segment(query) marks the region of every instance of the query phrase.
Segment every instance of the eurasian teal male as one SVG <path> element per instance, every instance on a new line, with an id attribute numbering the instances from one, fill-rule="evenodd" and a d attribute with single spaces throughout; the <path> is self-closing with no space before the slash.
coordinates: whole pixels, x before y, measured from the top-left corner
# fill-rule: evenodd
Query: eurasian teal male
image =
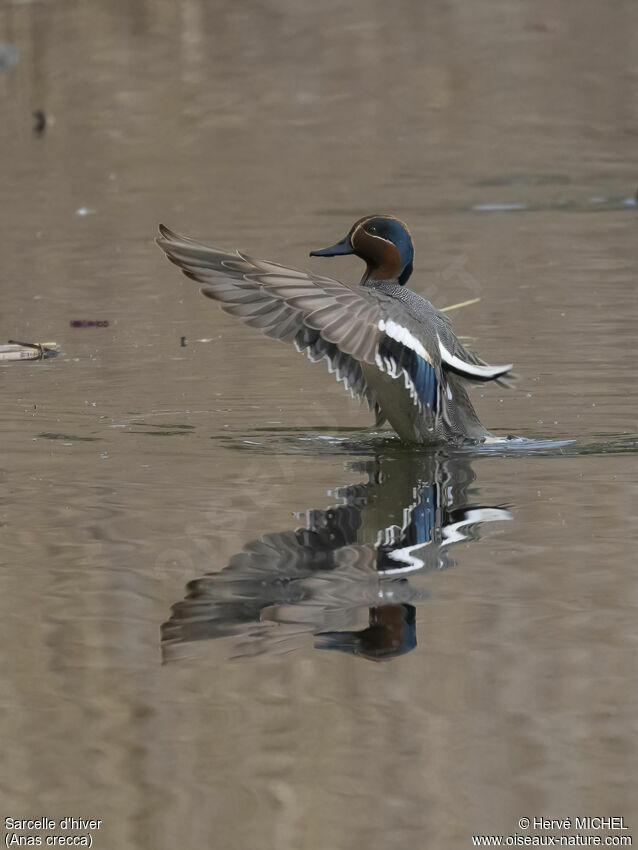
<path id="1" fill-rule="evenodd" d="M 413 270 L 414 246 L 406 224 L 389 215 L 369 215 L 356 221 L 346 236 L 331 247 L 311 252 L 311 256 L 357 255 L 366 262 L 366 271 L 356 289 L 335 279 L 292 269 L 272 262 L 256 260 L 240 252 L 228 253 L 176 234 L 161 224 L 157 243 L 186 276 L 203 284 L 202 294 L 220 302 L 224 310 L 267 335 L 295 345 L 313 361 L 325 359 L 329 369 L 345 387 L 375 410 L 377 426 L 388 420 L 403 441 L 422 444 L 482 442 L 490 436 L 480 422 L 466 392 L 466 382 L 498 381 L 511 369 L 510 365 L 491 366 L 461 345 L 446 316 L 406 285 Z"/>

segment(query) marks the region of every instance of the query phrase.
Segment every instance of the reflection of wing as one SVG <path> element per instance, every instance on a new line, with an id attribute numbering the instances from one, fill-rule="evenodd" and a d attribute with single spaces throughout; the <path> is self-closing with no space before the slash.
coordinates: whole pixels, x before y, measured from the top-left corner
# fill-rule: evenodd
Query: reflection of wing
<path id="1" fill-rule="evenodd" d="M 447 524 L 442 530 L 443 541 L 440 546 L 449 546 L 458 542 L 462 542 L 472 539 L 478 539 L 480 524 L 487 522 L 513 520 L 511 513 L 505 509 L 485 507 L 467 508 L 461 512 L 461 516 L 454 522 Z"/>
<path id="2" fill-rule="evenodd" d="M 263 540 L 252 543 L 221 572 L 207 575 L 189 584 L 186 598 L 173 606 L 170 619 L 161 627 L 164 659 L 169 660 L 175 645 L 234 635 L 238 640 L 239 655 L 289 651 L 307 644 L 309 635 L 358 627 L 371 605 L 404 603 L 425 596 L 404 582 L 388 582 L 381 587 L 376 569 L 377 555 L 374 547 L 350 544 L 327 551 L 314 549 L 312 544 L 319 538 L 307 529 L 268 535 Z"/>
<path id="3" fill-rule="evenodd" d="M 315 575 L 330 575 L 341 566 L 344 555 L 356 540 L 361 514 L 356 507 L 345 505 L 326 511 L 309 511 L 307 517 L 307 526 L 296 530 L 270 534 L 247 544 L 242 552 L 234 556 L 227 567 L 218 573 L 212 573 L 189 583 L 185 599 L 173 606 L 170 619 L 161 627 L 163 644 L 180 643 L 238 634 L 254 629 L 267 611 L 282 610 L 310 598 L 311 592 L 306 585 Z M 373 566 L 358 562 L 355 571 L 358 576 L 366 569 L 374 576 Z M 351 559 L 345 558 L 347 566 Z"/>
<path id="4" fill-rule="evenodd" d="M 447 556 L 447 548 L 453 544 L 479 538 L 479 526 L 486 522 L 511 520 L 512 516 L 507 510 L 496 508 L 470 507 L 449 513 L 441 511 L 441 494 L 439 485 L 425 485 L 417 490 L 417 500 L 406 513 L 406 521 L 391 545 L 379 546 L 379 572 L 386 576 L 397 575 L 424 569 L 441 569 L 452 565 Z"/>

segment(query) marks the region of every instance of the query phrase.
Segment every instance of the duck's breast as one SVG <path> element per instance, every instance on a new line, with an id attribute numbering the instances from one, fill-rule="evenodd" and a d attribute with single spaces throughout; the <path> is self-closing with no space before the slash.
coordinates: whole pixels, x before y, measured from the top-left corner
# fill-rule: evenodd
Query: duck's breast
<path id="1" fill-rule="evenodd" d="M 406 385 L 406 380 L 403 374 L 393 377 L 373 365 L 362 363 L 361 366 L 365 379 L 384 415 L 403 441 L 424 444 L 441 442 L 441 438 L 437 431 L 435 413 L 424 405 L 418 405 L 413 398 L 414 390 Z"/>

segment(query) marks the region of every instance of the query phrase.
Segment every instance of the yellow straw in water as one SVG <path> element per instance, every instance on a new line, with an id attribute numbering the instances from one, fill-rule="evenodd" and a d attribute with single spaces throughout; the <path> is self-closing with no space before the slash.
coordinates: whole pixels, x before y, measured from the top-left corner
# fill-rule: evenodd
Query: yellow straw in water
<path id="1" fill-rule="evenodd" d="M 471 299 L 456 304 L 445 307 L 440 309 L 440 312 L 445 312 L 449 311 L 466 306 L 468 306 L 479 302 L 482 299 L 479 297 Z"/>

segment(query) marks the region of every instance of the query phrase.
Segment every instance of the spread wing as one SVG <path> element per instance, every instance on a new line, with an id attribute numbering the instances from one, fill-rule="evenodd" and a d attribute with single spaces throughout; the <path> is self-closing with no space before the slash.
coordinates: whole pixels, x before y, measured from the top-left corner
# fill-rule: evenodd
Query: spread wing
<path id="1" fill-rule="evenodd" d="M 436 410 L 439 383 L 432 359 L 417 339 L 417 324 L 410 322 L 408 329 L 390 318 L 392 299 L 380 292 L 367 288 L 353 289 L 334 279 L 287 268 L 278 264 L 256 260 L 240 252 L 228 253 L 179 235 L 160 224 L 160 235 L 156 240 L 170 261 L 177 265 L 186 276 L 202 284 L 202 294 L 220 302 L 223 309 L 269 336 L 295 345 L 299 351 L 305 351 L 312 361 L 326 359 L 330 369 L 345 386 L 377 410 L 377 423 L 383 421 L 373 394 L 364 377 L 360 363 L 370 364 L 395 377 L 403 377 L 415 403 Z"/>
<path id="2" fill-rule="evenodd" d="M 228 253 L 179 235 L 160 224 L 160 236 L 155 240 L 170 261 L 177 265 L 186 276 L 202 284 L 202 294 L 220 302 L 225 312 L 237 316 L 266 335 L 295 345 L 298 351 L 305 352 L 312 362 L 326 359 L 329 370 L 353 394 L 367 401 L 370 408 L 375 408 L 375 399 L 363 376 L 359 361 L 374 362 L 379 306 L 372 300 L 363 298 L 347 286 L 331 278 L 308 274 L 273 263 L 256 260 L 240 252 Z"/>

